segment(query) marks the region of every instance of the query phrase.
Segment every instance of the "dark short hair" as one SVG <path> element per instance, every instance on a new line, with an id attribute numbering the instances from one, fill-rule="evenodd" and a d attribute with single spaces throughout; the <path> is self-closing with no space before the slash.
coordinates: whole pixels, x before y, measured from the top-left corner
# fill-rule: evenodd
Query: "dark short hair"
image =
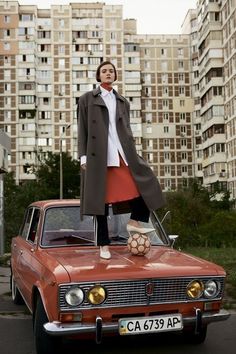
<path id="1" fill-rule="evenodd" d="M 115 73 L 115 77 L 114 81 L 118 80 L 117 79 L 117 73 L 115 65 L 111 62 L 109 61 L 105 61 L 101 63 L 98 67 L 96 71 L 96 78 L 97 82 L 101 82 L 100 75 L 100 69 L 105 65 L 106 65 L 110 64 L 113 68 Z"/>

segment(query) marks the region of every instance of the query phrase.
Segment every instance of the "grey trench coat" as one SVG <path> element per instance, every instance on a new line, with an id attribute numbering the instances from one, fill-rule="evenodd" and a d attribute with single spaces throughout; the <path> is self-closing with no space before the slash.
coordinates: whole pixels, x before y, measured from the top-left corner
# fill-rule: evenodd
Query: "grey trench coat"
<path id="1" fill-rule="evenodd" d="M 79 129 L 79 156 L 87 155 L 87 164 L 86 171 L 82 170 L 81 181 L 81 213 L 85 215 L 104 215 L 105 207 L 106 180 L 107 162 L 107 150 L 109 119 L 108 110 L 100 94 L 100 89 L 99 87 L 82 95 L 79 100 L 79 115 L 78 119 Z M 149 210 L 155 210 L 161 207 L 165 204 L 161 189 L 158 180 L 151 169 L 141 156 L 139 156 L 136 151 L 134 140 L 130 126 L 129 109 L 129 105 L 128 101 L 114 90 L 117 102 L 116 109 L 116 120 L 117 132 L 127 160 L 132 175 L 136 183 L 138 189 Z M 125 212 L 131 211 L 127 209 Z"/>

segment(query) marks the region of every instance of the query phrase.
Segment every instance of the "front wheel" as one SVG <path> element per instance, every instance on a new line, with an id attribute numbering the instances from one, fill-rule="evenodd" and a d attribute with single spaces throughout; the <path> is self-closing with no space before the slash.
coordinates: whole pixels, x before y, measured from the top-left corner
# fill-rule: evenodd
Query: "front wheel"
<path id="1" fill-rule="evenodd" d="M 207 326 L 203 326 L 196 334 L 194 328 L 187 328 L 183 330 L 184 337 L 188 343 L 195 344 L 200 344 L 204 342 L 206 338 L 207 332 Z"/>
<path id="2" fill-rule="evenodd" d="M 51 336 L 46 333 L 43 326 L 48 320 L 41 298 L 39 296 L 37 301 L 34 318 L 34 335 L 36 351 L 37 354 L 48 354 L 59 353 L 59 350 L 60 338 Z"/>

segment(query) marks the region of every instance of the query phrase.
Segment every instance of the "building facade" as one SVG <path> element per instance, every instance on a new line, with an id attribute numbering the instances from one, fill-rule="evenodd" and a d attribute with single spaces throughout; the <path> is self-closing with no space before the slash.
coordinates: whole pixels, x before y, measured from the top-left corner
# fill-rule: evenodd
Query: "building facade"
<path id="1" fill-rule="evenodd" d="M 224 111 L 225 125 L 226 147 L 226 158 L 227 166 L 226 175 L 228 188 L 234 200 L 236 197 L 236 0 L 224 0 L 220 2 L 221 6 L 222 36 L 223 63 L 224 96 Z"/>
<path id="2" fill-rule="evenodd" d="M 185 32 L 190 34 L 190 43 L 192 55 L 192 88 L 194 101 L 193 124 L 194 127 L 193 136 L 195 174 L 209 190 L 214 191 L 227 188 L 230 192 L 232 198 L 236 199 L 235 168 L 235 108 L 236 98 L 235 94 L 236 82 L 236 57 L 235 53 L 236 43 L 236 0 L 197 0 L 197 9 L 189 11 L 188 15 L 185 20 Z"/>
<path id="3" fill-rule="evenodd" d="M 67 5 L 54 5 L 45 10 L 32 6 L 21 5 L 17 2 L 0 1 L 0 128 L 11 136 L 11 154 L 10 167 L 14 172 L 18 182 L 34 178 L 31 167 L 38 164 L 38 155 L 46 156 L 49 151 L 59 153 L 61 141 L 63 150 L 69 152 L 74 159 L 78 157 L 77 124 L 77 105 L 79 97 L 85 92 L 96 87 L 95 72 L 98 65 L 104 60 L 110 60 L 117 66 L 118 78 L 115 88 L 129 100 L 131 123 L 138 151 L 147 159 L 159 179 L 164 190 L 173 190 L 188 183 L 189 178 L 194 176 L 192 126 L 193 100 L 191 96 L 190 43 L 189 35 L 138 35 L 136 29 L 136 20 L 123 20 L 122 5 L 107 5 L 103 3 L 74 3 Z"/>
<path id="4" fill-rule="evenodd" d="M 114 87 L 129 100 L 131 125 L 136 141 L 137 150 L 149 163 L 160 181 L 163 190 L 174 190 L 188 184 L 191 178 L 196 178 L 211 191 L 228 188 L 232 198 L 236 198 L 236 26 L 236 0 L 197 0 L 195 9 L 190 9 L 183 23 L 183 33 L 179 35 L 138 35 L 136 28 L 136 19 L 123 20 L 122 6 L 102 3 L 76 3 L 65 5 L 54 5 L 47 9 L 39 9 L 35 6 L 20 5 L 17 1 L 0 1 L 0 128 L 11 137 L 11 155 L 9 163 L 10 169 L 14 171 L 17 182 L 35 178 L 32 167 L 38 164 L 38 156 L 46 156 L 48 152 L 59 153 L 61 145 L 63 151 L 67 151 L 76 160 L 78 156 L 77 123 L 77 105 L 79 97 L 87 91 L 96 87 L 95 72 L 98 65 L 104 60 L 110 60 L 117 66 L 118 80 Z"/>

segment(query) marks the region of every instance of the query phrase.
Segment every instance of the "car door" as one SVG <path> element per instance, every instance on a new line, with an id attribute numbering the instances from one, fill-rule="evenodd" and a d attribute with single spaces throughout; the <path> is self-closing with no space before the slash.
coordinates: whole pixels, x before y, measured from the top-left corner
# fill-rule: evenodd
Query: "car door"
<path id="1" fill-rule="evenodd" d="M 21 259 L 24 252 L 26 240 L 27 235 L 29 231 L 30 223 L 33 211 L 33 208 L 28 208 L 25 213 L 23 222 L 19 232 L 18 236 L 13 239 L 12 246 L 12 251 L 11 249 L 12 257 L 11 264 L 13 271 L 15 280 L 17 284 L 17 286 L 22 293 L 24 297 L 23 278 L 24 276 L 22 272 L 22 259 Z"/>
<path id="2" fill-rule="evenodd" d="M 35 281 L 35 261 L 36 241 L 36 237 L 38 229 L 40 214 L 40 209 L 33 207 L 29 209 L 25 219 L 25 223 L 22 229 L 21 235 L 21 239 L 20 239 L 18 244 L 20 256 L 19 255 L 18 266 L 20 272 L 19 276 L 20 280 L 19 286 L 22 293 L 26 302 L 30 304 L 31 300 L 32 286 Z"/>

